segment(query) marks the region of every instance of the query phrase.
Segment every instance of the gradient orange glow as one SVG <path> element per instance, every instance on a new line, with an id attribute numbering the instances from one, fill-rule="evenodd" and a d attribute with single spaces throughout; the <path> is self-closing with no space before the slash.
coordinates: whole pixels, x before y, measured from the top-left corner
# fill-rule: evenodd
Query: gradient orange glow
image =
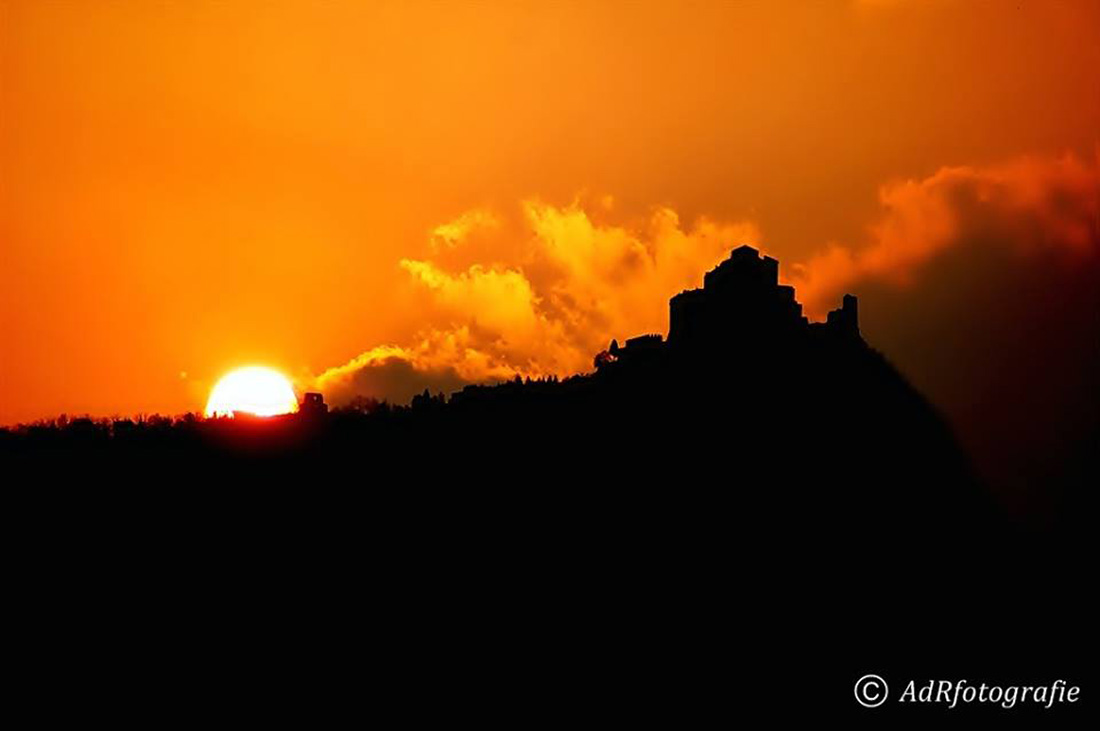
<path id="1" fill-rule="evenodd" d="M 817 312 L 842 288 L 904 279 L 972 233 L 1018 222 L 1068 257 L 1089 258 L 1100 130 L 1100 3 L 1072 2 L 580 2 L 456 3 L 414 2 L 53 3 L 0 1 L 0 425 L 66 413 L 176 413 L 201 409 L 219 375 L 246 362 L 267 362 L 304 388 L 320 387 L 334 404 L 363 394 L 400 400 L 426 386 L 441 390 L 474 379 L 562 373 L 586 368 L 609 339 L 665 329 L 665 301 L 738 243 L 756 243 L 778 259 Z M 892 334 L 896 325 L 868 322 L 869 336 Z M 937 214 L 910 226 L 921 205 Z M 906 372 L 932 367 L 918 355 Z"/>

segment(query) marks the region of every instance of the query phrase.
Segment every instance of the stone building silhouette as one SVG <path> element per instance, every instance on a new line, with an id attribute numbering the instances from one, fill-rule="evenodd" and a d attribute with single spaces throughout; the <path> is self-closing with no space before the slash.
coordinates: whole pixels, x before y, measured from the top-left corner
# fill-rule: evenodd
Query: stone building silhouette
<path id="1" fill-rule="evenodd" d="M 597 367 L 615 363 L 644 361 L 665 352 L 701 352 L 726 349 L 735 343 L 740 347 L 765 347 L 806 337 L 834 339 L 860 339 L 857 300 L 852 294 L 844 295 L 842 307 L 829 313 L 825 323 L 810 323 L 795 298 L 795 288 L 779 284 L 777 260 L 747 245 L 732 250 L 728 258 L 705 275 L 703 287 L 684 291 L 671 298 L 669 317 L 670 324 L 667 342 L 658 334 L 631 337 L 622 348 L 613 340 L 609 349 L 595 357 Z"/>
<path id="2" fill-rule="evenodd" d="M 807 324 L 800 304 L 796 302 L 794 288 L 778 284 L 778 260 L 767 256 L 761 257 L 756 249 L 746 245 L 733 250 L 728 258 L 705 275 L 703 288 L 681 292 L 670 300 L 670 319 L 669 342 L 672 347 L 697 347 L 711 342 L 716 338 L 743 338 L 758 335 L 776 336 Z"/>

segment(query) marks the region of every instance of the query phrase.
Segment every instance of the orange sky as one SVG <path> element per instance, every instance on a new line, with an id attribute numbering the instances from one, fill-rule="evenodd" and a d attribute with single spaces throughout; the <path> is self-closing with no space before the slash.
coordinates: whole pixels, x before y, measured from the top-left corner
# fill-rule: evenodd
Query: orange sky
<path id="1" fill-rule="evenodd" d="M 905 236 L 881 233 L 893 206 L 960 179 L 939 171 L 947 165 L 981 190 L 1008 184 L 1016 213 L 1062 216 L 1062 208 L 1026 207 L 1033 180 L 1080 192 L 1086 240 L 1100 133 L 1100 2 L 508 3 L 0 2 L 0 424 L 70 413 L 201 410 L 213 380 L 230 368 L 254 361 L 281 368 L 303 385 L 386 352 L 465 378 L 513 371 L 548 373 L 590 362 L 592 345 L 663 326 L 664 301 L 675 289 L 692 284 L 734 238 L 754 241 L 787 265 L 822 260 L 830 242 L 858 248 Z M 400 391 L 383 379 L 372 387 L 396 397 Z"/>

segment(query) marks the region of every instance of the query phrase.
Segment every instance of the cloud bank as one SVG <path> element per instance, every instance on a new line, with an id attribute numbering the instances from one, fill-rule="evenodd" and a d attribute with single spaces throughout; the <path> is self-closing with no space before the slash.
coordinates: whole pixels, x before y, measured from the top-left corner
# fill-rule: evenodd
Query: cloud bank
<path id="1" fill-rule="evenodd" d="M 869 282 L 882 282 L 901 289 L 912 288 L 922 275 L 923 268 L 957 248 L 991 244 L 1019 258 L 1052 258 L 1065 262 L 1094 261 L 1097 254 L 1097 232 L 1100 227 L 1100 178 L 1095 164 L 1089 165 L 1072 156 L 1059 159 L 1025 158 L 990 167 L 945 167 L 925 179 L 896 182 L 880 188 L 879 199 L 883 212 L 880 219 L 869 227 L 869 242 L 860 249 L 833 244 L 809 261 L 794 265 L 790 283 L 796 286 L 799 298 L 810 313 L 820 316 L 840 294 Z"/>
<path id="2" fill-rule="evenodd" d="M 661 207 L 633 225 L 604 222 L 613 204 L 612 200 L 556 206 L 532 199 L 522 203 L 511 226 L 504 226 L 499 213 L 477 209 L 433 230 L 431 259 L 401 259 L 400 266 L 422 298 L 423 326 L 407 343 L 378 346 L 318 376 L 315 385 L 333 405 L 346 404 L 359 395 L 402 402 L 423 389 L 450 391 L 466 383 L 525 377 L 566 376 L 591 369 L 592 357 L 613 338 L 667 330 L 667 299 L 684 288 L 698 286 L 704 273 L 725 257 L 733 244 L 759 241 L 759 232 L 751 222 L 717 223 L 704 219 L 685 229 L 675 211 Z M 454 265 L 450 260 L 477 235 L 485 252 L 516 251 L 513 260 Z M 515 237 L 524 243 L 519 247 L 506 245 Z"/>

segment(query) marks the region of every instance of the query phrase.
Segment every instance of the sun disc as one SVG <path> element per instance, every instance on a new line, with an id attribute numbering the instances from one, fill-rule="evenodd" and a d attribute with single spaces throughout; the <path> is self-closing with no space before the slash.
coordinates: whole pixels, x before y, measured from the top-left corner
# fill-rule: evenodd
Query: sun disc
<path id="1" fill-rule="evenodd" d="M 271 416 L 298 411 L 297 399 L 290 381 L 276 370 L 260 366 L 247 366 L 232 371 L 221 378 L 212 390 L 206 406 L 205 413 L 207 417 L 232 416 L 236 411 L 257 416 Z"/>

